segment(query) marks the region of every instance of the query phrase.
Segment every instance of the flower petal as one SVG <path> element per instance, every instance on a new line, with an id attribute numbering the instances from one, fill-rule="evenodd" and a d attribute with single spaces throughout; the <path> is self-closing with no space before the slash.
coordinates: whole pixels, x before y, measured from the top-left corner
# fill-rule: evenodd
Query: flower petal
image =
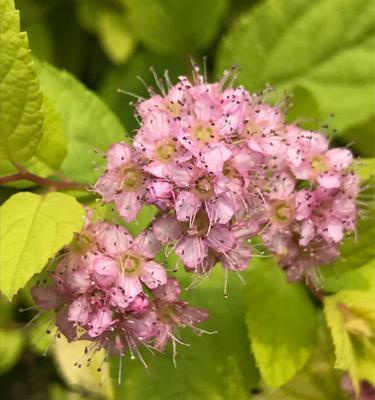
<path id="1" fill-rule="evenodd" d="M 93 270 L 95 279 L 100 286 L 106 287 L 110 286 L 115 283 L 118 277 L 119 272 L 114 259 L 110 257 L 106 256 L 99 256 L 95 258 L 93 265 Z"/>
<path id="2" fill-rule="evenodd" d="M 140 278 L 145 285 L 151 289 L 154 289 L 160 285 L 164 285 L 167 281 L 167 274 L 165 268 L 159 264 L 153 261 L 150 261 L 142 265 L 142 270 Z"/>
<path id="3" fill-rule="evenodd" d="M 201 205 L 201 201 L 196 195 L 191 192 L 184 191 L 179 193 L 176 200 L 175 207 L 177 219 L 180 221 L 189 221 L 193 219 L 197 213 Z"/>
<path id="4" fill-rule="evenodd" d="M 134 241 L 132 248 L 136 249 L 137 253 L 147 258 L 153 258 L 157 254 L 161 247 L 161 244 L 151 230 L 147 230 L 149 231 L 144 231 L 137 236 Z"/>
<path id="5" fill-rule="evenodd" d="M 142 206 L 140 199 L 140 192 L 123 192 L 115 196 L 115 202 L 118 213 L 123 217 L 126 222 L 130 222 L 135 219 Z"/>
<path id="6" fill-rule="evenodd" d="M 188 236 L 181 240 L 178 244 L 175 249 L 175 253 L 181 258 L 187 268 L 192 269 L 197 268 L 203 261 L 207 255 L 208 250 L 206 246 L 201 238 L 196 236 Z"/>
<path id="7" fill-rule="evenodd" d="M 116 143 L 112 145 L 109 149 L 107 153 L 107 161 L 108 169 L 114 169 L 120 167 L 125 164 L 130 162 L 132 157 L 132 153 L 131 149 L 129 145 L 123 142 L 121 143 Z"/>
<path id="8" fill-rule="evenodd" d="M 173 242 L 179 238 L 183 232 L 182 224 L 172 215 L 164 215 L 160 217 L 154 222 L 152 227 L 154 235 L 164 244 L 165 243 Z"/>

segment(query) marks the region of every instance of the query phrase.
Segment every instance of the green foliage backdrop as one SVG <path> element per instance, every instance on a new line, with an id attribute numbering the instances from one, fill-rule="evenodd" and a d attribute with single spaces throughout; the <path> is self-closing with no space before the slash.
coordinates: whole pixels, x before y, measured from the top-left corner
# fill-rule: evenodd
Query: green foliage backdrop
<path id="1" fill-rule="evenodd" d="M 269 85 L 276 87 L 269 102 L 281 101 L 287 91 L 293 98 L 288 118 L 310 128 L 324 129 L 334 144 L 350 147 L 358 158 L 355 167 L 368 188 L 364 192 L 367 203 L 372 196 L 375 149 L 375 8 L 372 0 L 56 0 L 10 0 L 1 0 L 0 109 L 1 128 L 0 157 L 1 176 L 8 176 L 23 168 L 41 177 L 61 180 L 67 184 L 58 192 L 47 193 L 36 181 L 24 180 L 0 186 L 1 214 L 0 374 L 5 398 L 22 399 L 75 399 L 90 398 L 142 400 L 195 399 L 321 400 L 348 399 L 339 386 L 344 370 L 350 373 L 356 385 L 363 378 L 375 384 L 375 342 L 374 207 L 366 203 L 356 238 L 350 236 L 342 246 L 342 257 L 333 265 L 322 267 L 317 273 L 326 295 L 323 301 L 315 299 L 303 284 L 289 284 L 274 261 L 255 259 L 244 276 L 245 285 L 233 274 L 229 281 L 229 299 L 223 297 L 224 276 L 218 270 L 195 291 L 186 291 L 185 296 L 194 304 L 207 307 L 213 316 L 202 328 L 218 333 L 199 336 L 186 333 L 184 340 L 191 346 L 178 348 L 177 369 L 172 364 L 169 348 L 166 355 L 145 356 L 150 367 L 150 375 L 138 361 L 127 359 L 118 385 L 118 359 L 112 359 L 99 374 L 96 363 L 92 369 L 79 369 L 73 366 L 84 347 L 72 347 L 61 339 L 51 340 L 53 333 L 48 314 L 37 320 L 31 328 L 25 329 L 26 322 L 34 316 L 33 312 L 19 313 L 18 308 L 32 305 L 29 288 L 57 250 L 68 243 L 83 224 L 84 206 L 92 207 L 95 216 L 116 220 L 113 210 L 99 206 L 93 196 L 67 183 L 93 184 L 104 168 L 102 153 L 115 141 L 130 139 L 137 124 L 130 104 L 132 97 L 119 93 L 118 89 L 147 97 L 146 85 L 154 85 L 151 65 L 160 76 L 168 69 L 172 79 L 190 74 L 189 55 L 199 62 L 205 58 L 208 77 L 213 80 L 235 63 L 239 69 L 238 82 L 253 92 Z M 155 213 L 152 208 L 144 208 L 131 232 L 148 225 Z M 351 319 L 344 321 L 338 307 L 351 310 Z M 180 274 L 186 287 L 190 277 Z M 174 260 L 162 259 L 172 266 Z"/>

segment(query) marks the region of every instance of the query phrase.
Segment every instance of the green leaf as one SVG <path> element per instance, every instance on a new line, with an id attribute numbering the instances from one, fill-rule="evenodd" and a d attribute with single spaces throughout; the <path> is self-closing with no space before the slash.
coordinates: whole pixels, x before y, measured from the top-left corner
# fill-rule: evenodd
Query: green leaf
<path id="1" fill-rule="evenodd" d="M 360 267 L 355 268 L 343 273 L 336 276 L 332 276 L 327 278 L 324 282 L 324 290 L 327 292 L 337 292 L 341 290 L 349 289 L 362 290 L 367 290 L 371 289 L 375 290 L 375 258 L 364 265 Z"/>
<path id="2" fill-rule="evenodd" d="M 21 330 L 14 329 L 0 329 L 0 374 L 3 374 L 12 368 L 17 362 L 22 350 L 24 342 L 24 337 Z"/>
<path id="3" fill-rule="evenodd" d="M 103 362 L 105 355 L 104 349 L 96 352 L 90 355 L 86 354 L 85 350 L 92 342 L 81 340 L 80 341 L 68 342 L 63 335 L 55 343 L 52 348 L 54 357 L 59 371 L 67 384 L 71 388 L 85 393 L 101 395 L 107 399 L 113 399 L 113 392 L 109 375 L 109 371 L 108 364 Z M 85 365 L 89 356 L 91 359 L 90 366 Z M 97 371 L 99 367 L 103 367 L 101 371 Z M 81 367 L 77 366 L 81 363 Z"/>
<path id="4" fill-rule="evenodd" d="M 31 349 L 37 353 L 41 355 L 45 355 L 50 347 L 52 342 L 56 339 L 57 328 L 55 324 L 55 314 L 54 310 L 49 312 L 46 312 L 42 315 L 27 329 L 28 339 Z"/>
<path id="5" fill-rule="evenodd" d="M 51 400 L 83 400 L 87 399 L 87 396 L 81 394 L 66 390 L 66 389 L 59 385 L 54 383 L 50 386 L 49 391 L 49 397 L 47 397 Z"/>
<path id="6" fill-rule="evenodd" d="M 198 4 L 192 0 L 145 0 L 141 1 L 133 0 L 129 0 L 127 3 L 131 22 L 134 30 L 145 46 L 151 50 L 162 54 L 175 53 L 185 54 L 192 51 L 206 48 L 214 39 L 220 27 L 221 22 L 227 8 L 227 0 L 207 0 L 203 1 Z"/>
<path id="7" fill-rule="evenodd" d="M 367 159 L 363 158 L 365 159 L 358 159 L 354 160 L 354 169 L 355 171 L 360 177 L 364 181 L 375 177 L 375 158 L 371 158 Z"/>
<path id="8" fill-rule="evenodd" d="M 94 161 L 98 166 L 103 166 L 105 162 L 104 157 L 95 157 L 95 150 L 106 151 L 110 144 L 124 139 L 124 129 L 120 122 L 105 104 L 92 92 L 86 88 L 72 76 L 64 71 L 60 71 L 52 66 L 45 63 L 37 63 L 37 69 L 41 87 L 61 116 L 64 128 L 68 138 L 68 153 L 62 164 L 62 171 L 71 179 L 87 183 L 93 183 L 101 172 L 93 166 Z"/>
<path id="9" fill-rule="evenodd" d="M 291 90 L 292 96 L 292 104 L 288 111 L 287 118 L 287 122 L 293 123 L 297 120 L 300 126 L 306 129 L 316 129 L 317 125 L 317 121 L 321 117 L 318 103 L 310 91 L 300 86 L 296 86 Z"/>
<path id="10" fill-rule="evenodd" d="M 266 261 L 251 264 L 248 272 L 247 287 L 247 315 L 246 319 L 251 339 L 252 350 L 264 381 L 271 387 L 277 387 L 283 384 L 293 377 L 303 366 L 311 353 L 314 344 L 316 331 L 316 313 L 312 303 L 305 289 L 299 284 L 291 284 L 286 281 L 285 275 L 272 259 Z"/>
<path id="11" fill-rule="evenodd" d="M 120 64 L 124 63 L 132 54 L 136 44 L 136 39 L 132 30 L 126 10 L 125 5 L 126 0 L 121 0 L 113 2 L 104 2 L 100 0 L 80 0 L 76 2 L 76 10 L 77 16 L 82 27 L 92 33 L 97 35 L 103 50 L 113 63 Z"/>
<path id="12" fill-rule="evenodd" d="M 74 232 L 79 232 L 83 225 L 84 209 L 73 197 L 62 193 L 49 193 L 44 196 L 25 192 L 16 194 L 6 201 L 0 209 L 2 223 L 0 236 L 1 248 L 1 255 L 0 264 L 2 272 L 0 278 L 1 290 L 10 300 L 19 289 L 23 287 L 34 274 L 40 272 L 49 259 L 54 256 L 57 251 L 72 240 Z"/>
<path id="13" fill-rule="evenodd" d="M 36 149 L 34 156 L 24 165 L 27 170 L 37 175 L 44 177 L 48 176 L 56 172 L 63 161 L 67 153 L 67 142 L 61 118 L 48 98 L 44 96 L 43 101 L 44 123 L 44 134 Z M 6 160 L 0 162 L 0 167 L 1 175 L 6 175 L 16 173 L 16 169 L 13 164 Z M 34 183 L 26 181 L 20 181 L 9 184 L 9 186 L 19 188 L 26 188 L 34 186 L 36 185 Z"/>
<path id="14" fill-rule="evenodd" d="M 352 147 L 359 156 L 364 157 L 375 157 L 375 115 L 373 115 L 365 122 L 348 129 L 343 134 L 342 139 L 348 143 L 352 143 Z"/>
<path id="15" fill-rule="evenodd" d="M 358 1 L 346 0 L 269 0 L 261 3 L 239 19 L 225 38 L 218 52 L 217 69 L 218 73 L 235 62 L 242 70 L 238 80 L 252 90 L 263 89 L 267 82 L 281 90 L 290 89 L 297 85 L 309 91 L 317 99 L 322 118 L 326 118 L 331 112 L 336 115 L 334 122 L 335 127 L 341 130 L 365 121 L 374 113 L 375 105 L 373 72 L 375 67 L 374 49 L 375 27 L 373 20 L 373 0 Z"/>
<path id="16" fill-rule="evenodd" d="M 135 42 L 131 28 L 125 15 L 109 11 L 105 11 L 99 15 L 98 28 L 100 42 L 104 50 L 112 62 L 119 64 L 123 63 L 130 57 L 134 50 L 135 46 Z"/>
<path id="17" fill-rule="evenodd" d="M 267 388 L 260 394 L 254 397 L 254 400 L 344 400 L 348 400 L 348 396 L 343 391 L 340 384 L 342 374 L 338 371 L 333 371 L 334 355 L 334 351 L 330 341 L 328 329 L 325 326 L 324 329 L 320 329 L 317 342 L 312 355 L 304 367 L 290 382 L 275 390 Z"/>
<path id="18" fill-rule="evenodd" d="M 30 159 L 34 153 L 43 134 L 43 115 L 41 110 L 42 102 L 42 94 L 39 89 L 39 84 L 28 46 L 28 39 L 25 32 L 20 32 L 19 12 L 15 10 L 13 0 L 0 0 L 1 27 L 0 52 L 0 117 L 1 125 L 0 158 L 22 163 Z"/>
<path id="19" fill-rule="evenodd" d="M 122 382 L 120 386 L 115 383 L 116 398 L 125 398 L 129 400 L 145 399 L 150 400 L 185 400 L 208 399 L 223 400 L 231 399 L 242 400 L 249 399 L 250 390 L 258 385 L 258 374 L 252 357 L 248 350 L 249 346 L 244 321 L 244 305 L 243 286 L 235 274 L 229 282 L 229 298 L 225 299 L 223 295 L 224 278 L 222 268 L 217 265 L 210 280 L 203 282 L 200 287 L 190 291 L 183 291 L 191 303 L 197 306 L 205 307 L 210 311 L 211 317 L 209 321 L 198 326 L 209 331 L 217 330 L 217 334 L 205 334 L 198 336 L 187 329 L 180 329 L 181 340 L 191 346 L 177 345 L 177 368 L 173 368 L 172 351 L 170 347 L 162 354 L 156 354 L 152 356 L 149 352 L 141 350 L 145 359 L 149 366 L 149 375 L 139 360 L 124 359 Z M 117 381 L 118 366 L 119 362 L 117 358 L 112 358 L 111 363 L 113 376 Z"/>
<path id="20" fill-rule="evenodd" d="M 321 270 L 326 278 L 334 278 L 346 271 L 360 267 L 366 264 L 375 258 L 374 238 L 375 236 L 375 213 L 374 209 L 370 207 L 368 211 L 369 214 L 364 218 L 360 219 L 357 225 L 357 237 L 350 236 L 345 239 L 340 249 L 340 257 L 334 264 L 322 267 Z"/>
<path id="21" fill-rule="evenodd" d="M 349 290 L 343 290 L 336 294 L 325 298 L 324 303 L 324 310 L 335 348 L 335 353 L 336 357 L 335 368 L 341 369 L 349 372 L 353 382 L 354 387 L 358 390 L 360 380 L 365 379 L 375 385 L 375 365 L 373 362 L 375 355 L 375 313 L 374 290 L 363 291 Z"/>

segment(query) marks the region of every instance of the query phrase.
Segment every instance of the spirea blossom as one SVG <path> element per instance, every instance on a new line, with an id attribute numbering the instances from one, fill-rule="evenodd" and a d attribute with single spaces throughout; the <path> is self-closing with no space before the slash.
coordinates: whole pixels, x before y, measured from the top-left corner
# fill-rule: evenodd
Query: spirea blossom
<path id="1" fill-rule="evenodd" d="M 62 253 L 50 285 L 33 287 L 32 294 L 37 304 L 44 310 L 56 310 L 56 325 L 69 340 L 88 339 L 112 353 L 121 355 L 127 352 L 139 354 L 140 344 L 162 352 L 168 342 L 178 343 L 178 328 L 187 326 L 197 333 L 203 332 L 195 325 L 209 318 L 206 310 L 190 306 L 179 298 L 180 286 L 176 279 L 169 277 L 165 268 L 155 260 L 161 248 L 175 253 L 188 272 L 207 275 L 218 262 L 227 271 L 240 272 L 247 268 L 252 257 L 265 256 L 252 246 L 254 236 L 260 238 L 263 245 L 284 269 L 290 281 L 306 279 L 316 266 L 333 262 L 339 255 L 339 246 L 346 234 L 355 231 L 357 215 L 356 198 L 359 192 L 359 179 L 352 169 L 352 154 L 347 148 L 329 148 L 329 141 L 323 133 L 304 129 L 293 123 L 287 123 L 282 108 L 266 104 L 262 93 L 253 95 L 243 88 L 228 84 L 230 73 L 225 73 L 220 81 L 210 84 L 194 68 L 192 81 L 182 76 L 174 86 L 167 81 L 161 92 L 137 103 L 134 109 L 140 124 L 131 143 L 113 143 L 106 154 L 107 168 L 93 187 L 104 203 L 113 204 L 123 222 L 132 223 L 143 206 L 152 205 L 158 208 L 157 216 L 148 229 L 134 238 L 123 226 L 101 221 L 94 224 L 88 219 L 84 229 Z"/>
<path id="2" fill-rule="evenodd" d="M 208 315 L 206 310 L 189 306 L 187 302 L 179 300 L 180 290 L 178 282 L 173 278 L 167 278 L 166 270 L 152 259 L 161 245 L 150 231 L 145 231 L 134 239 L 124 227 L 104 222 L 93 224 L 87 223 L 85 228 L 63 252 L 55 271 L 52 272 L 52 284 L 33 286 L 32 295 L 37 305 L 45 311 L 56 310 L 56 325 L 69 341 L 84 339 L 90 340 L 97 344 L 95 349 L 103 347 L 111 353 L 122 355 L 129 351 L 141 356 L 138 348 L 142 345 L 162 351 L 169 341 L 177 342 L 178 328 L 187 326 L 200 333 L 195 325 L 207 319 Z"/>
<path id="3" fill-rule="evenodd" d="M 279 259 L 279 264 L 286 269 L 290 280 L 300 280 L 317 265 L 332 262 L 339 254 L 338 247 L 346 233 L 354 232 L 357 214 L 355 201 L 359 188 L 358 178 L 351 169 L 352 153 L 346 148 L 329 148 L 329 142 L 324 133 L 302 129 L 298 125 L 286 123 L 282 108 L 264 103 L 262 94 L 251 94 L 242 87 L 233 87 L 226 84 L 229 72 L 218 82 L 211 84 L 206 82 L 195 66 L 192 82 L 186 77 L 181 77 L 176 85 L 169 84 L 162 92 L 136 104 L 136 110 L 140 124 L 133 141 L 133 145 L 113 144 L 107 155 L 108 169 L 94 187 L 106 203 L 114 200 L 118 212 L 128 221 L 134 218 L 143 204 L 155 204 L 161 212 L 152 228 L 154 235 L 166 246 L 172 247 L 189 272 L 206 273 L 219 261 L 224 268 L 239 271 L 246 267 L 253 253 L 247 241 L 256 235 L 260 236 L 267 249 Z"/>

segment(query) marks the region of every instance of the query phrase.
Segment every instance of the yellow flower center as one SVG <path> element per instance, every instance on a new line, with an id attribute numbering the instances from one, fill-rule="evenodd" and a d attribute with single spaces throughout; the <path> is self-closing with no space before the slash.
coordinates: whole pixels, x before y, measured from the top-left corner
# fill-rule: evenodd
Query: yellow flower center
<path id="1" fill-rule="evenodd" d="M 87 252 L 91 247 L 94 241 L 92 234 L 88 232 L 83 232 L 75 234 L 75 237 L 70 246 L 70 248 L 73 253 L 81 255 Z"/>
<path id="2" fill-rule="evenodd" d="M 143 179 L 143 175 L 141 171 L 136 167 L 132 165 L 130 166 L 126 166 L 121 170 L 122 182 L 121 189 L 127 191 L 136 191 L 139 187 L 141 184 Z"/>
<path id="3" fill-rule="evenodd" d="M 311 160 L 311 164 L 313 169 L 318 173 L 322 173 L 326 171 L 328 169 L 327 166 L 324 156 L 320 155 L 315 155 Z"/>
<path id="4" fill-rule="evenodd" d="M 180 104 L 176 102 L 169 102 L 165 107 L 165 108 L 173 117 L 177 117 L 179 116 L 181 112 L 181 108 L 182 108 Z"/>
<path id="5" fill-rule="evenodd" d="M 176 148 L 174 142 L 170 142 L 161 144 L 156 148 L 155 153 L 155 158 L 160 161 L 163 162 L 167 162 L 171 160 L 175 154 L 176 152 Z"/>
<path id="6" fill-rule="evenodd" d="M 125 272 L 128 275 L 136 275 L 142 263 L 142 258 L 137 255 L 130 253 L 124 253 L 118 257 L 116 263 L 118 268 L 121 272 Z"/>
<path id="7" fill-rule="evenodd" d="M 193 134 L 198 141 L 208 142 L 209 141 L 215 138 L 215 136 L 213 128 L 209 126 L 197 125 L 193 131 Z"/>
<path id="8" fill-rule="evenodd" d="M 277 202 L 277 203 L 273 205 L 273 215 L 277 222 L 287 222 L 291 219 L 293 212 L 291 206 L 284 202 Z"/>

